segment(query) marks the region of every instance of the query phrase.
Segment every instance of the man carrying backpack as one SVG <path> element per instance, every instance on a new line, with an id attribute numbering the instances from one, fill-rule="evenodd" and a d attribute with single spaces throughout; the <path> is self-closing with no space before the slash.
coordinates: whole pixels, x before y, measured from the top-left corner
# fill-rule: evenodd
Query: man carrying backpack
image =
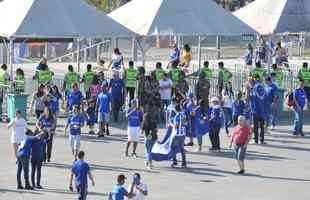
<path id="1" fill-rule="evenodd" d="M 304 136 L 303 129 L 303 111 L 304 107 L 306 104 L 307 98 L 306 93 L 304 89 L 304 80 L 302 79 L 300 79 L 299 83 L 299 87 L 294 90 L 293 95 L 294 103 L 292 107 L 294 114 L 294 120 L 293 131 L 293 135 L 299 135 Z"/>

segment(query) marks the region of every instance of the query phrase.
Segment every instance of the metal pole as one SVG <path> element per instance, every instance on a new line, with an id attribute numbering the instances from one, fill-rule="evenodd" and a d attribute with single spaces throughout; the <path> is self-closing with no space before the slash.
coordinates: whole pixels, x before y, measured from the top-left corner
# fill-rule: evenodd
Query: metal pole
<path id="1" fill-rule="evenodd" d="M 220 59 L 221 55 L 220 49 L 221 47 L 221 37 L 218 35 L 217 34 L 216 40 L 217 54 L 217 59 Z"/>
<path id="2" fill-rule="evenodd" d="M 80 38 L 77 38 L 77 63 L 78 73 L 80 73 Z"/>
<path id="3" fill-rule="evenodd" d="M 45 56 L 45 58 L 48 58 L 48 43 L 46 41 L 44 50 Z"/>
<path id="4" fill-rule="evenodd" d="M 14 40 L 15 39 L 11 38 L 9 39 L 10 49 L 9 47 L 10 62 L 10 76 L 11 82 L 10 87 L 10 91 L 13 92 L 13 81 L 14 79 L 13 75 L 13 71 L 14 55 Z"/>
<path id="5" fill-rule="evenodd" d="M 201 66 L 201 37 L 199 34 L 198 39 L 198 68 L 200 72 Z"/>
<path id="6" fill-rule="evenodd" d="M 137 57 L 137 44 L 136 39 L 134 36 L 132 39 L 132 56 L 131 56 L 133 61 L 136 62 L 138 60 Z"/>

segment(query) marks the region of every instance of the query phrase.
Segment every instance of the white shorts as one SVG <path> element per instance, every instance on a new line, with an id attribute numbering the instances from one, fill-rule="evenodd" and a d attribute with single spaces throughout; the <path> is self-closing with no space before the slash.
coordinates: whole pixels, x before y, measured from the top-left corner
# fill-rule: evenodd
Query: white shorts
<path id="1" fill-rule="evenodd" d="M 73 151 L 79 151 L 80 147 L 80 135 L 71 135 L 70 133 L 69 138 L 69 140 L 71 148 Z"/>
<path id="2" fill-rule="evenodd" d="M 140 127 L 131 127 L 129 126 L 127 131 L 128 135 L 128 141 L 133 142 L 137 142 L 139 141 L 140 133 Z"/>
<path id="3" fill-rule="evenodd" d="M 108 124 L 110 119 L 110 117 L 109 113 L 98 113 L 98 123 L 104 123 Z"/>
<path id="4" fill-rule="evenodd" d="M 11 137 L 10 139 L 12 144 L 20 144 L 25 138 L 25 134 L 17 134 L 14 132 L 12 132 Z"/>

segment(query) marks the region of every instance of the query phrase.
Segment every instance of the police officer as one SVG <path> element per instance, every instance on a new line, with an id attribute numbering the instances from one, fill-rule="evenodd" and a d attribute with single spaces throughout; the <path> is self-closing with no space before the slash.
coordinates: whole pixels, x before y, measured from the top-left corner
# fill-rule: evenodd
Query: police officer
<path id="1" fill-rule="evenodd" d="M 173 64 L 171 69 L 169 73 L 172 81 L 175 86 L 176 84 L 179 80 L 181 70 L 180 70 L 176 64 Z"/>
<path id="2" fill-rule="evenodd" d="M 304 80 L 304 91 L 306 92 L 307 98 L 308 99 L 310 99 L 310 69 L 308 67 L 308 63 L 304 62 L 301 69 L 299 70 L 298 77 L 299 79 Z M 308 102 L 308 107 L 310 107 L 309 104 Z"/>
<path id="3" fill-rule="evenodd" d="M 263 67 L 262 69 L 261 62 L 256 62 L 255 64 L 255 68 L 253 68 L 250 72 L 250 76 L 257 77 L 259 77 L 259 80 L 262 81 L 265 76 L 266 76 L 267 72 Z"/>
<path id="4" fill-rule="evenodd" d="M 284 74 L 283 70 L 280 68 L 278 68 L 277 64 L 273 64 L 272 67 L 272 72 L 274 75 L 275 80 L 274 80 L 279 88 L 283 88 Z"/>
<path id="5" fill-rule="evenodd" d="M 93 65 L 89 64 L 87 66 L 87 71 L 83 74 L 83 78 L 82 81 L 84 84 L 84 91 L 87 99 L 91 98 L 90 97 L 90 92 L 89 90 L 95 74 L 96 73 L 92 71 L 92 66 Z"/>
<path id="6" fill-rule="evenodd" d="M 73 83 L 78 83 L 79 81 L 79 77 L 78 73 L 74 72 L 73 66 L 71 65 L 68 66 L 68 71 L 65 76 L 63 84 L 63 91 L 65 91 L 66 95 L 71 89 L 71 87 Z"/>
<path id="7" fill-rule="evenodd" d="M 37 79 L 38 83 L 38 85 L 42 84 L 51 83 L 53 78 L 54 73 L 51 71 L 49 69 L 47 65 L 42 65 L 42 68 L 38 69 L 35 74 L 34 79 Z"/>
<path id="8" fill-rule="evenodd" d="M 125 71 L 123 76 L 123 80 L 125 80 L 125 85 L 127 93 L 128 94 L 129 92 L 129 102 L 131 102 L 135 97 L 135 90 L 137 86 L 137 82 L 138 70 L 134 68 L 134 62 L 129 60 L 128 67 Z"/>
<path id="9" fill-rule="evenodd" d="M 155 73 L 156 77 L 157 82 L 158 81 L 162 79 L 164 74 L 165 74 L 165 72 L 162 68 L 162 63 L 161 62 L 157 62 L 156 65 Z"/>
<path id="10" fill-rule="evenodd" d="M 223 94 L 222 93 L 223 88 L 225 87 L 227 83 L 231 80 L 232 76 L 232 74 L 229 70 L 224 67 L 224 63 L 223 62 L 219 62 L 218 64 L 219 68 L 218 79 L 219 95 Z"/>
<path id="11" fill-rule="evenodd" d="M 0 73 L 0 121 L 2 121 L 2 107 L 4 100 L 4 96 L 5 98 L 6 91 L 9 85 L 10 77 L 8 73 L 7 72 L 7 66 L 8 65 L 4 64 L 1 66 Z"/>
<path id="12" fill-rule="evenodd" d="M 213 69 L 210 69 L 209 66 L 209 62 L 207 61 L 205 61 L 203 65 L 204 65 L 202 69 L 201 68 L 201 73 L 203 73 L 203 75 L 206 79 L 211 80 L 213 77 Z"/>
<path id="13" fill-rule="evenodd" d="M 208 108 L 209 106 L 209 97 L 210 83 L 209 83 L 208 79 L 205 78 L 205 72 L 204 74 L 203 72 L 199 74 L 199 78 L 195 88 L 195 93 L 197 97 L 197 104 L 198 106 L 198 102 L 202 101 L 204 106 L 204 107 Z"/>
<path id="14" fill-rule="evenodd" d="M 15 91 L 19 93 L 21 93 L 25 91 L 25 80 L 24 71 L 20 68 L 19 67 L 16 71 L 16 74 L 14 78 L 15 79 L 14 83 L 15 87 Z"/>

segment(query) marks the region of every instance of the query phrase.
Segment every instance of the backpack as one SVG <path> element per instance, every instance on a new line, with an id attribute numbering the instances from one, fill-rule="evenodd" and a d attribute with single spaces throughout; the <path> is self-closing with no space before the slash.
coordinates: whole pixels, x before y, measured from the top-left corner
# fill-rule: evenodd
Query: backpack
<path id="1" fill-rule="evenodd" d="M 289 92 L 286 97 L 286 102 L 287 106 L 291 107 L 294 106 L 295 106 L 294 95 L 294 93 L 293 92 Z"/>

